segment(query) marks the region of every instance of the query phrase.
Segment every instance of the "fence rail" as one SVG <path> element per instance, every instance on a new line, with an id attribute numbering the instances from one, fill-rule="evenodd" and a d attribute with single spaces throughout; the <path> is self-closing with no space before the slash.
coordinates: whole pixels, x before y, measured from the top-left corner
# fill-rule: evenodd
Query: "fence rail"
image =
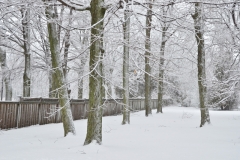
<path id="1" fill-rule="evenodd" d="M 41 125 L 52 123 L 61 123 L 61 113 L 56 111 L 60 109 L 59 106 L 58 99 L 29 98 L 21 98 L 19 102 L 0 102 L 0 129 L 20 128 L 38 124 Z M 88 115 L 88 100 L 71 100 L 70 103 L 71 108 L 74 121 L 75 120 L 86 119 Z M 123 106 L 121 99 L 117 99 L 113 100 L 105 100 L 103 107 L 103 116 L 107 116 L 121 114 Z M 144 110 L 144 99 L 130 99 L 130 104 L 132 111 Z M 151 102 L 151 107 L 156 109 L 157 105 L 157 100 L 153 99 Z M 169 102 L 165 102 L 166 106 Z"/>

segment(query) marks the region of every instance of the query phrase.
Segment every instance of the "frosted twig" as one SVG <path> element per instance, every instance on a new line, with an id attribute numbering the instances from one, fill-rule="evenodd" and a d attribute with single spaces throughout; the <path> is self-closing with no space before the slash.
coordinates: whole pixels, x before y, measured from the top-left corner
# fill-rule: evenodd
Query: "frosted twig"
<path id="1" fill-rule="evenodd" d="M 48 117 L 44 117 L 44 118 L 48 118 L 47 119 L 53 116 L 58 112 L 64 108 L 67 104 L 69 104 L 70 101 L 69 101 L 64 105 L 62 106 L 64 107 L 60 107 L 57 109 L 56 110 L 52 109 L 54 111 L 51 113 L 52 112 L 46 113 L 50 115 Z"/>

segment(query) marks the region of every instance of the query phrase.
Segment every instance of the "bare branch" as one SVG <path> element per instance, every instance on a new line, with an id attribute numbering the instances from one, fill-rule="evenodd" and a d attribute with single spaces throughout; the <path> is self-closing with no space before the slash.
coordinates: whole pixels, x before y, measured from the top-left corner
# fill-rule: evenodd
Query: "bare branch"
<path id="1" fill-rule="evenodd" d="M 232 16 L 233 22 L 236 28 L 239 29 L 238 25 L 236 21 L 235 15 L 235 11 L 236 3 L 238 2 L 235 2 L 232 7 Z"/>
<path id="2" fill-rule="evenodd" d="M 63 4 L 63 5 L 68 7 L 74 10 L 79 11 L 83 11 L 90 10 L 91 6 L 90 8 L 90 5 L 85 5 L 78 3 L 69 1 L 69 0 L 68 1 L 62 0 L 58 0 L 59 2 Z"/>

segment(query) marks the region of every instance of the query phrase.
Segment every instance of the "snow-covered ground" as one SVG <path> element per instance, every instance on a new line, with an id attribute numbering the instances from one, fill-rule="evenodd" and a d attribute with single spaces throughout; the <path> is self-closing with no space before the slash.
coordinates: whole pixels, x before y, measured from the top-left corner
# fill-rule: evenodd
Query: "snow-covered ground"
<path id="1" fill-rule="evenodd" d="M 171 107 L 165 107 L 162 114 L 155 114 L 155 109 L 151 117 L 145 117 L 143 111 L 131 114 L 131 125 L 121 125 L 122 116 L 103 117 L 103 144 L 99 145 L 94 143 L 87 146 L 83 146 L 86 133 L 86 128 L 87 120 L 81 120 L 75 121 L 75 125 L 77 132 L 77 136 L 69 135 L 64 138 L 62 124 L 52 124 L 40 126 L 35 126 L 19 129 L 14 129 L 7 131 L 0 131 L 0 160 L 161 160 L 240 160 L 240 111 L 210 111 L 211 125 L 204 126 L 203 128 L 199 128 L 200 120 L 200 110 L 195 108 Z"/>

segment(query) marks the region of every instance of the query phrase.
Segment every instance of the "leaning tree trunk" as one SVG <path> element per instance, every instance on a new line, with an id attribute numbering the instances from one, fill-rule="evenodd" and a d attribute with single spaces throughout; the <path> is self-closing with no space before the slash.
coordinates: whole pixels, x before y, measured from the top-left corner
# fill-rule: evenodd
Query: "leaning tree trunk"
<path id="1" fill-rule="evenodd" d="M 103 143 L 102 142 L 102 76 L 101 74 L 102 70 L 101 66 L 102 60 L 101 62 L 102 57 L 101 56 L 104 52 L 103 45 L 102 40 L 103 42 L 103 21 L 105 13 L 105 9 L 101 7 L 104 3 L 104 0 L 92 0 L 91 3 L 91 8 L 90 10 L 92 18 L 91 23 L 92 26 L 91 31 L 91 37 L 90 58 L 89 65 L 90 69 L 89 82 L 89 108 L 88 112 L 87 133 L 86 138 L 84 144 L 84 145 L 88 145 L 89 144 L 93 141 L 95 141 L 99 144 Z"/>
<path id="2" fill-rule="evenodd" d="M 65 40 L 64 49 L 64 57 L 63 68 L 63 72 L 65 80 L 66 85 L 68 82 L 68 71 L 69 73 L 68 64 L 68 58 L 70 43 L 70 27 L 68 27 L 65 34 L 65 38 L 64 42 Z M 72 22 L 72 9 L 70 9 L 68 26 L 70 26 Z M 67 87 L 68 87 L 68 95 L 70 99 L 70 94 L 71 92 L 69 84 Z"/>
<path id="3" fill-rule="evenodd" d="M 152 14 L 152 0 L 149 1 L 149 3 L 146 18 L 146 32 L 145 49 L 145 116 L 149 116 L 147 115 L 152 114 L 151 101 L 151 76 L 150 78 L 151 71 L 150 62 L 151 40 L 150 41 L 151 36 L 151 32 Z"/>
<path id="4" fill-rule="evenodd" d="M 63 122 L 64 132 L 64 136 L 65 136 L 70 132 L 74 134 L 75 134 L 75 128 L 74 126 L 72 114 L 70 106 L 70 102 L 68 96 L 67 87 L 65 83 L 64 78 L 63 70 L 61 66 L 60 57 L 60 52 L 59 41 L 57 31 L 57 25 L 54 21 L 55 17 L 53 7 L 51 6 L 47 6 L 45 12 L 48 19 L 47 26 L 48 26 L 48 30 L 50 47 L 52 63 L 53 71 L 55 76 L 52 82 L 56 85 L 59 96 L 59 101 L 61 109 L 61 117 Z"/>
<path id="5" fill-rule="evenodd" d="M 4 51 L 0 48 L 0 62 L 2 70 L 2 81 L 4 82 L 5 88 L 5 100 L 7 101 L 11 101 L 12 99 L 12 86 L 10 77 L 10 73 L 7 66 L 6 61 L 6 52 Z"/>
<path id="6" fill-rule="evenodd" d="M 124 106 L 123 111 L 123 119 L 122 123 L 123 125 L 128 123 L 129 125 L 130 121 L 130 114 L 129 97 L 129 49 L 130 31 L 130 12 L 128 11 L 129 7 L 127 6 L 126 5 L 126 9 L 124 12 L 123 33 L 124 46 L 123 49 L 123 90 L 124 88 L 123 97 L 123 102 Z M 129 0 L 125 0 L 127 4 L 128 1 Z"/>
<path id="7" fill-rule="evenodd" d="M 65 41 L 64 48 L 64 57 L 63 68 L 64 76 L 66 80 L 67 83 L 68 64 L 68 58 L 70 43 L 70 27 L 67 27 L 67 29 L 65 33 L 65 34 L 64 38 L 65 36 L 64 43 Z M 72 17 L 70 17 L 69 20 L 68 25 L 70 26 L 72 22 Z M 70 9 L 70 11 L 69 15 L 72 16 L 72 9 Z"/>
<path id="8" fill-rule="evenodd" d="M 24 6 L 21 10 L 22 18 L 22 25 L 23 41 L 24 39 L 23 45 L 25 60 L 24 72 L 23 79 L 23 97 L 30 97 L 30 90 L 31 80 L 30 76 L 31 68 L 30 64 L 31 60 L 30 47 L 30 8 L 24 8 Z"/>
<path id="9" fill-rule="evenodd" d="M 164 61 L 165 47 L 167 39 L 166 35 L 167 27 L 168 29 L 166 19 L 167 13 L 164 6 L 163 8 L 162 6 L 163 14 L 163 20 L 162 33 L 162 37 L 160 49 L 160 58 L 159 69 L 159 73 L 158 90 L 158 100 L 157 113 L 163 113 L 162 109 L 163 107 L 163 91 L 164 85 L 163 87 L 164 77 Z"/>
<path id="10" fill-rule="evenodd" d="M 206 82 L 205 62 L 205 51 L 204 44 L 203 27 L 204 21 L 203 23 L 202 7 L 202 3 L 198 2 L 199 3 L 195 3 L 195 13 L 196 14 L 192 15 L 194 22 L 195 33 L 195 37 L 197 42 L 198 56 L 198 77 L 199 95 L 200 106 L 201 116 L 201 122 L 200 127 L 204 126 L 205 122 L 210 123 L 210 120 L 209 111 L 206 105 L 206 91 L 207 91 L 205 82 Z"/>

